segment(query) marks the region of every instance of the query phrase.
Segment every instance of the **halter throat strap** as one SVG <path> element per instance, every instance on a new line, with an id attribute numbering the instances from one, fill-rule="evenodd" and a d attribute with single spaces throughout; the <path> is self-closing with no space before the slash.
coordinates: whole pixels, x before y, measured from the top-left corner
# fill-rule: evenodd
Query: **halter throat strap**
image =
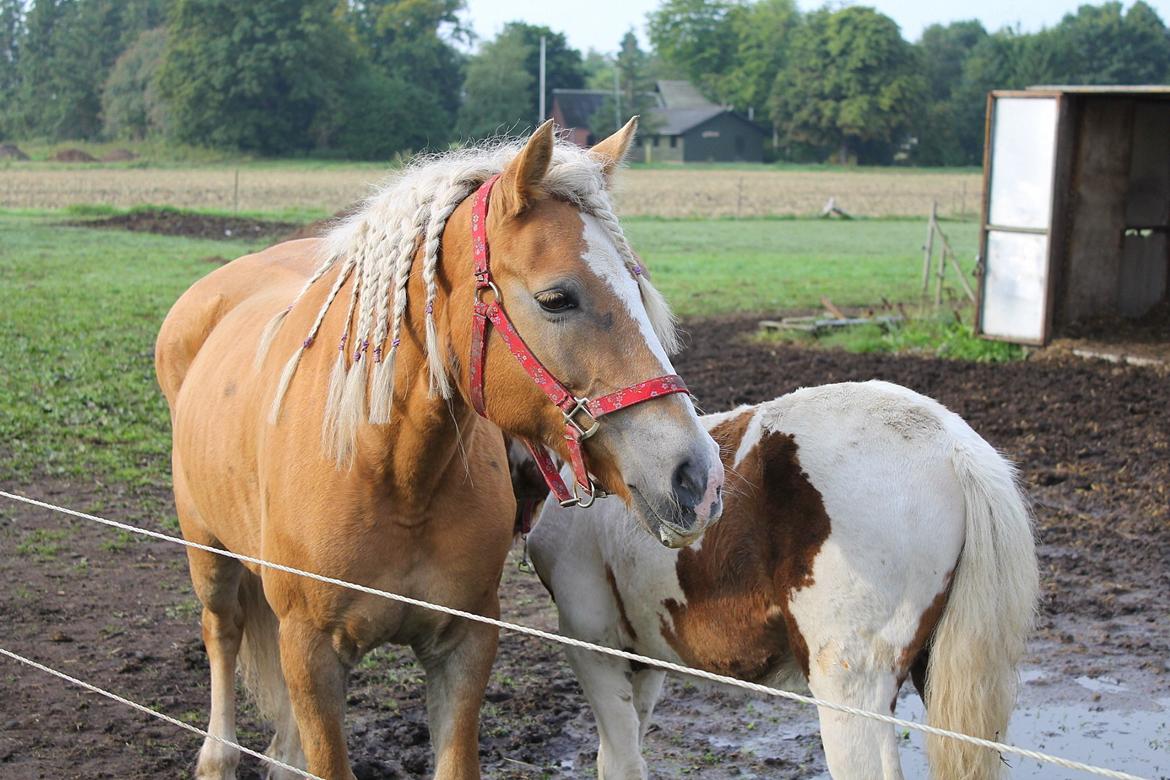
<path id="1" fill-rule="evenodd" d="M 565 443 L 574 477 L 573 491 L 569 490 L 547 450 L 537 443 L 523 439 L 539 468 L 550 490 L 562 506 L 591 506 L 596 498 L 604 495 L 592 479 L 586 464 L 583 442 L 598 431 L 604 415 L 656 398 L 688 391 L 682 379 L 674 374 L 657 377 L 622 389 L 596 399 L 577 397 L 544 366 L 523 340 L 508 316 L 490 271 L 490 250 L 487 234 L 487 216 L 491 190 L 499 178 L 498 174 L 484 182 L 474 194 L 471 223 L 474 269 L 476 282 L 469 371 L 471 402 L 478 414 L 487 418 L 484 394 L 484 380 L 489 324 L 493 326 L 530 378 L 562 412 Z M 485 302 L 484 297 L 489 290 L 493 299 Z"/>

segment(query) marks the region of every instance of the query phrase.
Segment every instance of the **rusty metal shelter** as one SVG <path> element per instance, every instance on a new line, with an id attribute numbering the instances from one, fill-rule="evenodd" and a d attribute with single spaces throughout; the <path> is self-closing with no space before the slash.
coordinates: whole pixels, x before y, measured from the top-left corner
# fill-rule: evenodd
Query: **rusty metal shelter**
<path id="1" fill-rule="evenodd" d="M 1170 86 L 1056 86 L 992 92 L 988 97 L 980 254 L 982 271 L 978 297 L 978 331 L 986 337 L 1042 346 L 1077 322 L 1114 317 L 1140 317 L 1167 300 L 1170 275 Z"/>

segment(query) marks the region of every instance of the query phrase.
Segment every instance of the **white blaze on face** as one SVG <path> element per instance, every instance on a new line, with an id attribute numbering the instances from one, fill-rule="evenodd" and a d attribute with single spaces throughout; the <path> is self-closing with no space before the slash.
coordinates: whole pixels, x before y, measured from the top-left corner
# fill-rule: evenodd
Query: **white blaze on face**
<path id="1" fill-rule="evenodd" d="M 638 284 L 622 260 L 618 251 L 608 233 L 596 217 L 582 213 L 581 218 L 584 224 L 583 237 L 586 248 L 582 258 L 588 267 L 607 284 L 624 306 L 641 331 L 648 348 L 658 361 L 663 375 L 675 373 L 670 361 L 654 330 L 642 301 Z"/>

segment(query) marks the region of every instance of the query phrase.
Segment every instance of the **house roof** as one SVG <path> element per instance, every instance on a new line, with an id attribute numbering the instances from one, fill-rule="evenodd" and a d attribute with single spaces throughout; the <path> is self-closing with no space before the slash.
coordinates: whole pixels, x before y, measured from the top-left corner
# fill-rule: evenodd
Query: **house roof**
<path id="1" fill-rule="evenodd" d="M 601 107 L 605 98 L 609 93 L 595 90 L 573 89 L 553 89 L 553 100 L 560 109 L 566 127 L 575 127 L 588 128 L 592 117 Z"/>
<path id="2" fill-rule="evenodd" d="M 653 109 L 647 112 L 647 126 L 653 128 L 652 133 L 659 135 L 681 135 L 716 117 L 727 114 L 739 120 L 744 124 L 763 134 L 765 131 L 757 125 L 736 112 L 721 106 L 715 106 L 708 108 L 684 109 Z"/>
<path id="3" fill-rule="evenodd" d="M 656 85 L 657 91 L 661 97 L 663 105 L 666 109 L 696 109 L 718 107 L 703 96 L 691 82 L 683 80 L 657 80 Z"/>
<path id="4" fill-rule="evenodd" d="M 681 135 L 696 126 L 720 114 L 724 113 L 725 109 L 719 106 L 704 108 L 680 109 L 654 109 L 647 112 L 648 118 L 647 126 L 654 128 L 654 133 L 664 135 Z"/>

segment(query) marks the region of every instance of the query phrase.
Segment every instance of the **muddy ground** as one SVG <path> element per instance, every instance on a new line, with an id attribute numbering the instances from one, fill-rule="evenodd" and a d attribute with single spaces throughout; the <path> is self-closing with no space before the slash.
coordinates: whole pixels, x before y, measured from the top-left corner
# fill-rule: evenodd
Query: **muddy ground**
<path id="1" fill-rule="evenodd" d="M 105 218 L 67 223 L 90 228 L 122 230 L 212 240 L 235 239 L 274 238 L 303 229 L 300 225 L 292 222 L 212 215 L 168 209 L 138 209 L 128 213 Z"/>
<path id="2" fill-rule="evenodd" d="M 732 319 L 689 324 L 691 346 L 675 365 L 709 412 L 766 399 L 804 385 L 872 377 L 897 382 L 941 400 L 1019 463 L 1037 510 L 1044 595 L 1039 629 L 1030 649 L 1018 741 L 1152 776 L 1170 776 L 1167 720 L 1170 702 L 1170 388 L 1163 372 L 1100 362 L 1046 360 L 997 365 L 949 362 L 908 356 L 868 356 L 763 344 L 748 339 L 753 321 Z M 202 726 L 208 697 L 206 661 L 181 549 L 165 543 L 132 539 L 99 526 L 0 500 L 0 632 L 3 646 Z M 0 778 L 133 778 L 186 776 L 198 747 L 198 738 L 0 658 Z M 647 751 L 655 776 L 805 778 L 824 773 L 815 721 L 806 710 L 673 681 L 667 689 Z M 529 638 L 504 634 L 485 709 L 481 752 L 486 776 L 510 778 L 590 776 L 596 737 L 579 688 L 557 650 Z M 424 777 L 430 765 L 420 671 L 403 649 L 387 648 L 372 654 L 355 672 L 349 698 L 350 745 L 359 778 Z M 38 481 L 18 488 L 51 501 L 156 528 L 159 520 L 138 510 L 142 499 L 111 486 Z M 508 566 L 502 593 L 504 617 L 548 629 L 556 619 L 538 582 Z M 241 741 L 261 750 L 268 739 L 246 705 L 241 722 Z M 1064 778 L 1071 773 L 1015 763 L 1013 776 Z M 916 747 L 907 744 L 908 776 L 922 776 Z M 257 777 L 257 762 L 245 759 L 242 777 Z M 899 713 L 921 713 L 917 703 L 905 698 Z"/>

